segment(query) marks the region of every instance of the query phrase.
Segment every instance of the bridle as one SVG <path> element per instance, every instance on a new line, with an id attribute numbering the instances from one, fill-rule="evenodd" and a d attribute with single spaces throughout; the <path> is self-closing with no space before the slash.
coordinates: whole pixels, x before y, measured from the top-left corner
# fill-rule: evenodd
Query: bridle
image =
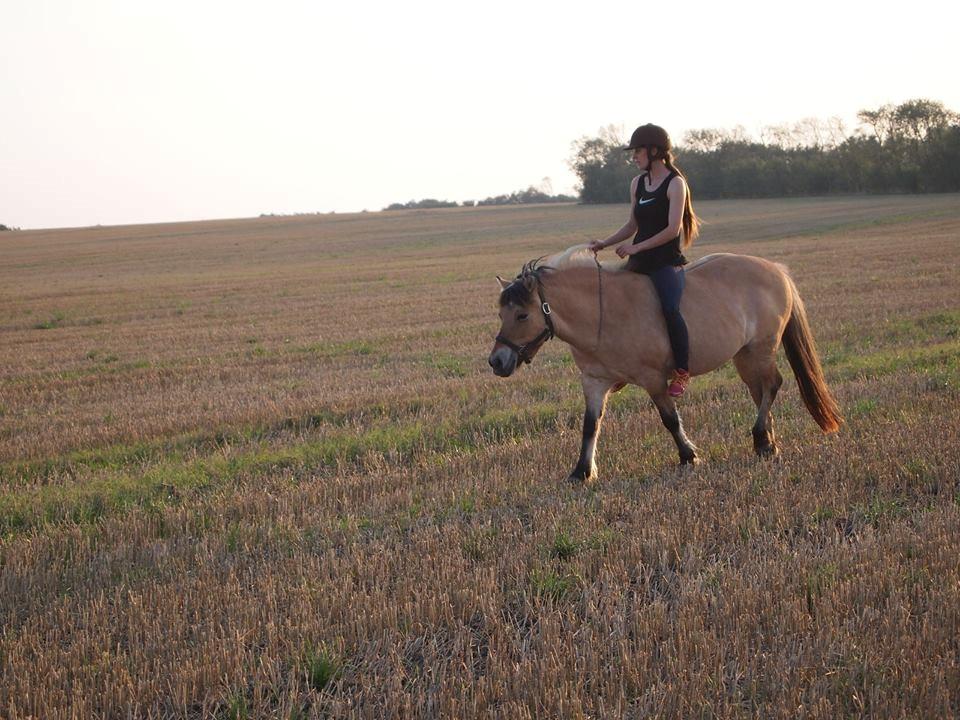
<path id="1" fill-rule="evenodd" d="M 551 309 L 544 296 L 541 285 L 538 280 L 537 289 L 540 302 L 540 307 L 545 323 L 544 329 L 532 340 L 522 345 L 516 344 L 501 334 L 496 335 L 495 342 L 506 346 L 517 353 L 520 362 L 530 364 L 534 353 L 547 341 L 555 336 L 554 326 L 551 317 Z M 532 347 L 532 352 L 527 349 Z"/>
<path id="2" fill-rule="evenodd" d="M 540 307 L 545 323 L 544 329 L 532 340 L 522 345 L 518 345 L 501 334 L 496 335 L 495 342 L 506 346 L 517 353 L 520 362 L 530 364 L 534 353 L 544 344 L 555 336 L 555 331 L 551 315 L 551 309 L 543 294 L 542 285 L 537 279 L 537 291 L 540 302 Z M 599 319 L 597 333 L 596 349 L 598 350 L 600 346 L 603 322 L 602 269 L 598 257 L 594 253 L 594 258 L 598 273 L 598 289 Z M 532 353 L 527 349 L 532 347 Z"/>

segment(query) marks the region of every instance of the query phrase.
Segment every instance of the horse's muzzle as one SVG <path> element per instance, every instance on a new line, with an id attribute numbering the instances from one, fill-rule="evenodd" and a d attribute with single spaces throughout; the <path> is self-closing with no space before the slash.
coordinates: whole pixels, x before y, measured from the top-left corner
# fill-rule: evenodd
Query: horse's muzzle
<path id="1" fill-rule="evenodd" d="M 516 352 L 506 347 L 498 347 L 489 356 L 488 362 L 496 375 L 502 377 L 509 377 L 516 369 L 518 357 Z"/>

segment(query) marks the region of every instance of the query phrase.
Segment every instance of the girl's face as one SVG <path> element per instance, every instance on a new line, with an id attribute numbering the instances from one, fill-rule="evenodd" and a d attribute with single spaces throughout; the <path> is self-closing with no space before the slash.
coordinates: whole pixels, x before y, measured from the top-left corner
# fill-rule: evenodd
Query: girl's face
<path id="1" fill-rule="evenodd" d="M 639 147 L 634 150 L 633 155 L 633 162 L 641 169 L 646 169 L 649 163 L 648 153 L 646 147 Z"/>

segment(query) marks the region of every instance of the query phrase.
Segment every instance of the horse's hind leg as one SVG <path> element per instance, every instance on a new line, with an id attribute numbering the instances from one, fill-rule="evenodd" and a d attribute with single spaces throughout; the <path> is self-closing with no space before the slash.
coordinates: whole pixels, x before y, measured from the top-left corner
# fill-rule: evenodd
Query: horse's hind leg
<path id="1" fill-rule="evenodd" d="M 673 398 L 664 391 L 651 396 L 659 412 L 663 424 L 670 432 L 677 446 L 681 464 L 696 464 L 699 460 L 696 447 L 689 439 L 685 433 L 680 416 Z"/>
<path id="2" fill-rule="evenodd" d="M 752 431 L 755 452 L 762 457 L 769 457 L 777 455 L 779 451 L 775 439 L 771 408 L 783 380 L 777 368 L 775 350 L 756 351 L 747 346 L 734 356 L 733 362 L 741 378 L 747 386 L 758 409 L 758 415 Z"/>

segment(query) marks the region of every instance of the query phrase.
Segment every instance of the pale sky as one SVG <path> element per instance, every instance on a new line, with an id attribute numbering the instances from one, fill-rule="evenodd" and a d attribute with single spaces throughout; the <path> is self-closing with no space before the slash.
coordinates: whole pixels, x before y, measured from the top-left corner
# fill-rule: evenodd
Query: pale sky
<path id="1" fill-rule="evenodd" d="M 628 134 L 639 124 L 655 121 L 679 140 L 687 129 L 743 127 L 756 137 L 764 126 L 839 115 L 852 131 L 857 110 L 923 97 L 960 111 L 957 4 L 940 0 L 901 2 L 790 1 L 583 2 L 412 0 L 403 3 L 210 0 L 0 0 L 0 223 L 28 228 L 152 222 L 310 212 L 378 210 L 393 202 L 432 198 L 462 201 L 521 190 L 549 176 L 554 192 L 572 192 L 576 179 L 567 167 L 573 141 L 613 124 Z"/>

